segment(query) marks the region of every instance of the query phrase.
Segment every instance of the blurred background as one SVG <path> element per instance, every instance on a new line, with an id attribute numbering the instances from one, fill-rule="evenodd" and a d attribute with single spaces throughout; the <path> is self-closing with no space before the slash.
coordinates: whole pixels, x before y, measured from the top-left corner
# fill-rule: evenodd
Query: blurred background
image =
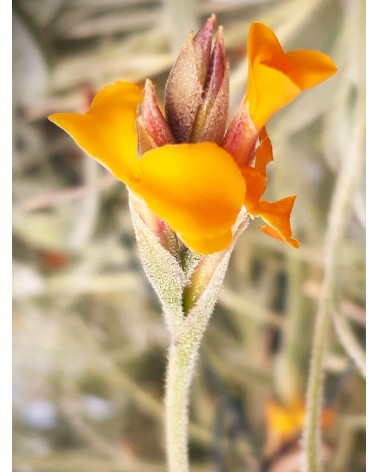
<path id="1" fill-rule="evenodd" d="M 256 231 L 259 222 L 252 222 L 236 246 L 220 298 L 202 344 L 191 394 L 190 452 L 193 471 L 242 472 L 248 471 L 297 472 L 305 395 L 316 319 L 322 297 L 329 296 L 338 309 L 332 313 L 326 358 L 322 449 L 327 472 L 353 472 L 365 470 L 365 380 L 363 374 L 365 342 L 365 111 L 365 5 L 359 0 L 67 0 L 13 0 L 14 205 L 13 280 L 14 312 L 13 325 L 14 472 L 157 472 L 165 470 L 162 414 L 164 381 L 168 336 L 157 300 L 142 271 L 131 224 L 125 187 L 94 161 L 84 156 L 67 135 L 45 119 L 48 114 L 59 111 L 84 111 L 98 88 L 119 79 L 142 84 L 146 78 L 152 79 L 162 100 L 166 77 L 187 34 L 198 27 L 214 12 L 223 28 L 231 75 L 231 115 L 237 110 L 247 85 L 246 40 L 250 22 L 261 21 L 271 26 L 286 49 L 317 49 L 330 54 L 340 71 L 326 83 L 306 93 L 272 119 L 268 126 L 275 153 L 268 199 L 275 200 L 292 193 L 298 196 L 292 218 L 294 234 L 302 243 L 298 251 Z"/>

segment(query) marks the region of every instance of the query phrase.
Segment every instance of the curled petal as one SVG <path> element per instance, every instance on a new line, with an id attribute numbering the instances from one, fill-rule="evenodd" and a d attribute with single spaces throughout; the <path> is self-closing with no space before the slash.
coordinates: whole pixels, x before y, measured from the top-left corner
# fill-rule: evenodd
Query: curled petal
<path id="1" fill-rule="evenodd" d="M 104 87 L 95 97 L 87 113 L 83 114 L 71 113 L 59 113 L 48 116 L 50 120 L 68 133 L 84 151 L 96 159 L 112 172 L 116 177 L 127 184 L 138 175 L 139 160 L 137 154 L 138 142 L 136 126 L 136 119 L 137 109 L 142 97 L 138 87 L 130 83 L 117 81 L 113 84 Z"/>
<path id="2" fill-rule="evenodd" d="M 271 142 L 264 127 L 260 132 L 259 136 L 260 144 L 255 152 L 255 167 L 251 167 L 243 165 L 240 166 L 241 171 L 246 183 L 246 189 L 245 204 L 249 212 L 256 211 L 259 209 L 260 200 L 266 189 L 267 179 L 266 167 L 273 159 L 273 151 Z"/>
<path id="3" fill-rule="evenodd" d="M 255 23 L 250 26 L 248 42 L 248 49 L 249 71 L 246 99 L 249 105 L 250 116 L 257 128 L 261 128 L 274 113 L 289 103 L 304 90 L 320 83 L 333 75 L 338 70 L 332 60 L 325 54 L 315 51 L 305 51 L 301 50 L 285 53 L 275 35 L 267 26 L 260 23 Z"/>
<path id="4" fill-rule="evenodd" d="M 246 185 L 245 204 L 249 213 L 259 210 L 260 199 L 264 193 L 266 188 L 267 182 L 266 176 L 262 174 L 255 169 L 248 166 L 240 166 Z"/>
<path id="5" fill-rule="evenodd" d="M 267 134 L 265 126 L 260 132 L 259 136 L 260 144 L 256 150 L 255 159 L 255 169 L 262 175 L 266 176 L 266 168 L 269 163 L 273 160 L 273 152 L 272 145 L 270 139 Z"/>
<path id="6" fill-rule="evenodd" d="M 260 201 L 258 209 L 248 210 L 251 216 L 255 217 L 259 216 L 268 224 L 259 228 L 259 229 L 270 236 L 283 241 L 297 249 L 299 246 L 299 242 L 292 238 L 292 232 L 290 222 L 290 217 L 296 196 L 289 196 L 276 202 Z"/>
<path id="7" fill-rule="evenodd" d="M 337 69 L 333 61 L 325 54 L 321 52 L 312 50 L 295 50 L 287 53 L 286 55 L 290 65 L 289 75 L 292 81 L 303 90 L 313 87 L 326 80 L 335 73 Z"/>
<path id="8" fill-rule="evenodd" d="M 230 231 L 244 202 L 245 188 L 245 182 L 238 167 L 234 162 L 231 155 L 215 144 L 206 142 L 193 144 L 168 145 L 148 151 L 140 161 L 140 180 L 129 185 L 131 190 L 145 200 L 150 209 L 167 222 L 182 238 L 191 247 L 199 252 L 210 253 L 226 248 L 230 241 Z"/>
<path id="9" fill-rule="evenodd" d="M 299 241 L 286 236 L 284 238 L 282 230 L 283 229 L 279 230 L 269 225 L 265 225 L 258 228 L 261 232 L 263 232 L 271 237 L 285 242 L 295 248 L 298 248 L 300 245 Z"/>

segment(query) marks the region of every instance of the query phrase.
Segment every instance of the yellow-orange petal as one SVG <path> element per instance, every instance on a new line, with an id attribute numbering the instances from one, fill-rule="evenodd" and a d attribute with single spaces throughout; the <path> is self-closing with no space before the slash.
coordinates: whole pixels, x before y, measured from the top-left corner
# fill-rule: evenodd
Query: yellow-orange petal
<path id="1" fill-rule="evenodd" d="M 326 80 L 337 72 L 337 68 L 334 62 L 330 58 L 329 56 L 321 52 L 312 50 L 295 50 L 287 53 L 286 55 L 290 65 L 289 76 L 294 83 L 304 90 L 315 86 Z"/>
<path id="2" fill-rule="evenodd" d="M 265 24 L 255 23 L 250 26 L 248 41 L 248 54 L 249 66 L 248 81 L 246 97 L 249 107 L 250 116 L 257 128 L 261 128 L 274 113 L 288 104 L 304 90 L 320 83 L 333 75 L 337 69 L 332 60 L 325 54 L 315 51 L 305 51 L 301 50 L 285 53 L 275 35 Z"/>
<path id="3" fill-rule="evenodd" d="M 275 202 L 260 201 L 258 209 L 250 211 L 248 207 L 247 208 L 251 216 L 256 217 L 260 217 L 268 224 L 259 228 L 262 231 L 270 236 L 283 241 L 297 249 L 299 246 L 299 242 L 292 238 L 292 232 L 290 222 L 290 217 L 296 197 L 294 196 L 289 196 Z"/>
<path id="4" fill-rule="evenodd" d="M 186 242 L 199 252 L 209 253 L 224 249 L 229 243 L 229 233 L 236 220 L 244 201 L 245 189 L 245 182 L 238 167 L 233 160 L 232 156 L 214 143 L 204 142 L 193 144 L 168 145 L 146 152 L 140 161 L 140 180 L 130 184 L 131 190 L 145 200 L 150 209 L 169 224 L 173 229 L 181 235 Z"/>
<path id="5" fill-rule="evenodd" d="M 255 163 L 254 168 L 262 175 L 266 176 L 266 168 L 269 163 L 273 160 L 273 152 L 272 145 L 270 139 L 267 134 L 265 126 L 263 127 L 259 134 L 260 145 L 256 150 L 255 159 Z"/>
<path id="6" fill-rule="evenodd" d="M 260 202 L 260 200 L 266 189 L 267 179 L 266 167 L 273 159 L 272 145 L 264 126 L 260 132 L 259 136 L 260 144 L 256 150 L 255 155 L 255 166 L 251 167 L 243 165 L 239 166 L 246 183 L 246 187 L 245 204 L 249 212 L 258 211 Z"/>
<path id="7" fill-rule="evenodd" d="M 96 159 L 113 173 L 119 179 L 127 183 L 138 173 L 139 163 L 137 152 L 138 146 L 138 141 L 136 125 L 137 108 L 143 98 L 137 86 L 130 83 L 117 81 L 113 84 L 104 87 L 95 97 L 87 113 L 83 114 L 71 113 L 57 113 L 49 116 L 49 120 L 56 124 L 68 133 L 84 151 Z"/>
<path id="8" fill-rule="evenodd" d="M 250 214 L 253 212 L 258 211 L 261 198 L 265 191 L 267 182 L 267 177 L 259 172 L 254 168 L 247 166 L 240 166 L 241 171 L 243 176 L 245 180 L 246 186 L 245 203 L 247 210 Z"/>
<path id="9" fill-rule="evenodd" d="M 291 238 L 284 238 L 281 231 L 279 231 L 271 226 L 267 225 L 265 225 L 258 228 L 259 230 L 260 231 L 266 234 L 271 237 L 281 241 L 283 241 L 295 248 L 298 248 L 300 245 L 299 241 Z"/>
<path id="10" fill-rule="evenodd" d="M 184 244 L 188 247 L 193 251 L 200 254 L 209 254 L 223 250 L 231 244 L 233 235 L 231 229 L 229 229 L 224 233 L 211 238 L 207 238 L 195 239 L 181 233 L 180 237 Z"/>

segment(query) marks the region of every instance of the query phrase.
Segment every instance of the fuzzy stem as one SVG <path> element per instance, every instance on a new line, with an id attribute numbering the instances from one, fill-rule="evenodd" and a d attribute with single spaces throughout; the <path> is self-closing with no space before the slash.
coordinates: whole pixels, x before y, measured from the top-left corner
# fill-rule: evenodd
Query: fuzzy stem
<path id="1" fill-rule="evenodd" d="M 189 313 L 179 329 L 173 334 L 169 350 L 166 385 L 165 408 L 166 444 L 167 459 L 169 472 L 189 472 L 188 435 L 189 414 L 188 410 L 190 387 L 194 371 L 195 362 L 197 358 L 202 338 L 206 329 L 207 324 L 211 316 L 226 269 L 231 251 L 230 249 L 223 259 L 223 263 L 218 266 L 215 274 L 218 278 L 219 282 L 213 290 L 211 295 L 207 297 L 206 288 L 204 295 Z"/>
<path id="2" fill-rule="evenodd" d="M 166 447 L 168 467 L 169 472 L 189 472 L 189 458 L 187 441 L 189 421 L 188 417 L 189 393 L 195 364 L 203 335 L 214 308 L 228 265 L 232 251 L 238 237 L 248 225 L 248 220 L 245 215 L 241 215 L 232 245 L 226 250 L 221 253 L 206 256 L 197 267 L 198 273 L 193 274 L 192 283 L 199 286 L 193 291 L 196 295 L 187 306 L 188 310 L 186 315 L 179 325 L 171 325 L 171 343 L 168 356 L 165 405 Z"/>
<path id="3" fill-rule="evenodd" d="M 169 350 L 167 375 L 165 404 L 166 408 L 166 441 L 168 468 L 170 472 L 189 472 L 188 435 L 188 416 L 189 394 L 197 346 L 189 346 L 185 343 L 179 343 L 172 343 Z"/>

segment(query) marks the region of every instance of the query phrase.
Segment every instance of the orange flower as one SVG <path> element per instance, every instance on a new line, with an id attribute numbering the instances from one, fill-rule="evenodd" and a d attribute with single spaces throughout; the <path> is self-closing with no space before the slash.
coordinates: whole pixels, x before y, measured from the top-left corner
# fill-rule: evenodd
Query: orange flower
<path id="1" fill-rule="evenodd" d="M 244 204 L 252 217 L 260 216 L 266 223 L 260 230 L 297 248 L 299 244 L 292 236 L 289 219 L 295 197 L 288 197 L 273 203 L 259 200 L 265 191 L 267 181 L 266 166 L 273 158 L 271 144 L 263 127 L 266 121 L 272 114 L 290 101 L 303 90 L 323 81 L 335 72 L 337 68 L 325 54 L 309 51 L 295 51 L 285 55 L 273 33 L 263 24 L 251 24 L 249 37 L 249 55 L 250 63 L 246 101 L 249 111 L 249 117 L 260 132 L 260 145 L 251 157 L 254 162 L 254 167 L 237 163 L 232 152 L 213 142 L 167 144 L 150 150 L 138 157 L 138 135 L 136 127 L 137 111 L 142 99 L 141 91 L 131 83 L 117 82 L 102 89 L 96 96 L 86 114 L 66 113 L 52 114 L 49 119 L 70 134 L 80 147 L 106 167 L 136 195 L 145 201 L 150 209 L 173 228 L 188 247 L 198 253 L 207 254 L 225 249 L 232 240 L 232 229 Z M 224 80 L 215 91 L 225 94 Z M 216 98 L 211 102 L 218 104 Z"/>

